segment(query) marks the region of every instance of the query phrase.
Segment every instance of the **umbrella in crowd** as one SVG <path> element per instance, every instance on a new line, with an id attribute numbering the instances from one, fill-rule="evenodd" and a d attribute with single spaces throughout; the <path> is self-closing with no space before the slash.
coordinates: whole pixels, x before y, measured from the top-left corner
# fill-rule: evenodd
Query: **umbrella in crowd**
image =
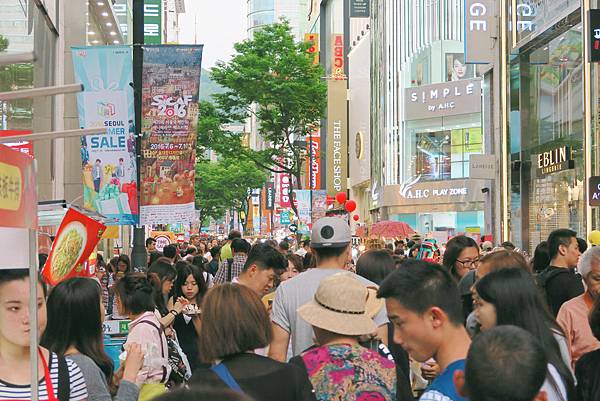
<path id="1" fill-rule="evenodd" d="M 370 232 L 372 235 L 376 235 L 386 237 L 400 237 L 405 238 L 409 236 L 415 232 L 407 223 L 396 221 L 381 221 L 372 225 Z"/>

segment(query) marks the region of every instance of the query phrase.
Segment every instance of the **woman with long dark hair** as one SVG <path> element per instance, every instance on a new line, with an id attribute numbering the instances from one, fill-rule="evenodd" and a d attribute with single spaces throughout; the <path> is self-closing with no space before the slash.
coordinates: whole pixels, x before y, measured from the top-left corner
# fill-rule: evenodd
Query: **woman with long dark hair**
<path id="1" fill-rule="evenodd" d="M 182 297 L 177 298 L 173 305 L 169 309 L 167 302 L 177 276 L 177 270 L 167 259 L 161 258 L 151 265 L 147 271 L 147 275 L 154 287 L 154 301 L 156 310 L 160 316 L 160 320 L 161 326 L 165 329 L 171 327 L 176 317 L 182 313 L 184 306 L 188 303 L 186 299 Z M 167 335 L 170 335 L 170 331 L 166 330 Z"/>
<path id="2" fill-rule="evenodd" d="M 515 325 L 528 331 L 541 342 L 549 362 L 547 378 L 542 388 L 548 395 L 548 401 L 576 400 L 573 374 L 569 368 L 570 359 L 568 352 L 560 351 L 567 349 L 564 335 L 560 327 L 556 322 L 545 304 L 531 275 L 522 269 L 508 268 L 491 272 L 481 279 L 476 285 L 476 308 L 475 312 L 483 332 L 499 325 Z"/>
<path id="3" fill-rule="evenodd" d="M 480 258 L 480 253 L 478 245 L 472 238 L 463 235 L 459 235 L 450 239 L 446 245 L 446 249 L 444 253 L 442 264 L 450 273 L 457 283 L 470 271 L 477 268 Z"/>
<path id="4" fill-rule="evenodd" d="M 72 278 L 58 284 L 51 292 L 47 302 L 47 324 L 46 329 L 41 339 L 41 344 L 60 355 L 65 355 L 80 367 L 88 388 L 89 401 L 111 401 L 116 389 L 116 382 L 113 372 L 113 362 L 105 352 L 103 344 L 102 325 L 104 314 L 103 307 L 101 303 L 101 290 L 96 281 L 86 278 Z M 138 399 L 139 389 L 134 383 L 143 361 L 143 355 L 139 344 L 130 344 L 122 373 L 122 378 L 114 399 L 121 401 L 134 401 Z"/>
<path id="5" fill-rule="evenodd" d="M 170 299 L 168 303 L 169 310 L 174 307 L 174 299 L 185 298 L 190 306 L 186 306 L 181 314 L 176 317 L 173 323 L 173 328 L 175 329 L 180 346 L 186 355 L 193 372 L 198 365 L 199 367 L 198 344 L 197 344 L 201 326 L 200 315 L 200 308 L 202 300 L 208 289 L 207 284 L 204 279 L 203 272 L 196 266 L 184 261 L 179 261 L 177 265 L 178 274 L 174 289 L 175 297 Z"/>

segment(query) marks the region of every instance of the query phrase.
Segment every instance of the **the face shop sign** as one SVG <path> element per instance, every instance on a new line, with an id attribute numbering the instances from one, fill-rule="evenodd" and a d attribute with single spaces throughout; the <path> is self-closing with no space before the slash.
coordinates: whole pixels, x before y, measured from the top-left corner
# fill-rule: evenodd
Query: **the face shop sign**
<path id="1" fill-rule="evenodd" d="M 481 112 L 481 79 L 468 79 L 438 84 L 409 88 L 405 89 L 405 119 L 412 120 L 439 117 Z"/>
<path id="2" fill-rule="evenodd" d="M 571 151 L 568 146 L 564 146 L 538 154 L 536 158 L 538 174 L 543 175 L 549 174 L 565 170 L 574 168 L 574 160 L 572 160 Z"/>

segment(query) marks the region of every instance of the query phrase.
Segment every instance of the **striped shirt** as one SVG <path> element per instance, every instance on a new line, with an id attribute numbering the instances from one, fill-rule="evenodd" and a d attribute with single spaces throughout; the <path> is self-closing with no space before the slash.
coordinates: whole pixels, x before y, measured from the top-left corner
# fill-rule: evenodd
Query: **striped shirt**
<path id="1" fill-rule="evenodd" d="M 68 366 L 70 386 L 70 401 L 80 401 L 88 398 L 87 387 L 81 371 L 77 365 L 69 359 L 66 360 Z M 16 385 L 0 380 L 0 400 L 31 400 L 31 385 Z M 58 398 L 58 361 L 55 353 L 51 353 L 49 364 L 49 368 L 52 385 L 55 397 Z M 43 377 L 39 382 L 38 395 L 40 401 L 48 400 L 48 394 L 45 381 Z"/>

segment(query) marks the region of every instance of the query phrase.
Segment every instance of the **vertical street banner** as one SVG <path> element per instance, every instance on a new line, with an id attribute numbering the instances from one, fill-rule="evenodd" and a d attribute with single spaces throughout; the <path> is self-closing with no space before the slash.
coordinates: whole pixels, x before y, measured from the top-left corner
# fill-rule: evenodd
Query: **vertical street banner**
<path id="1" fill-rule="evenodd" d="M 81 153 L 84 188 L 84 207 L 98 212 L 107 217 L 115 220 L 114 225 L 132 225 L 138 223 L 137 168 L 135 150 L 134 103 L 133 88 L 129 85 L 132 81 L 132 49 L 127 46 L 95 46 L 72 48 L 73 61 L 76 81 L 84 85 L 84 91 L 77 94 L 77 102 L 80 126 L 84 128 L 106 128 L 104 134 L 81 137 Z"/>
<path id="2" fill-rule="evenodd" d="M 297 205 L 299 225 L 299 232 L 306 232 L 310 230 L 312 221 L 311 220 L 311 190 L 295 190 Z"/>
<path id="3" fill-rule="evenodd" d="M 347 80 L 328 80 L 327 133 L 327 151 L 326 164 L 327 172 L 326 177 L 328 194 L 332 196 L 339 192 L 347 192 L 348 164 L 348 124 L 347 101 Z"/>
<path id="4" fill-rule="evenodd" d="M 279 206 L 282 208 L 287 208 L 291 207 L 290 190 L 291 185 L 290 182 L 290 176 L 285 173 L 279 173 Z"/>
<path id="5" fill-rule="evenodd" d="M 202 54 L 202 45 L 163 45 L 161 46 L 144 46 L 144 56 L 142 92 L 142 126 L 141 197 L 140 220 L 142 225 L 176 223 L 188 223 L 195 218 L 195 194 L 194 187 L 195 179 L 196 137 L 198 114 L 198 101 Z"/>
<path id="6" fill-rule="evenodd" d="M 275 206 L 275 187 L 273 182 L 267 182 L 266 184 L 265 197 L 266 195 L 265 202 L 265 209 L 268 210 L 274 210 Z"/>
<path id="7" fill-rule="evenodd" d="M 327 206 L 327 190 L 314 190 L 312 196 L 312 222 L 315 222 L 320 219 L 326 216 Z"/>
<path id="8" fill-rule="evenodd" d="M 306 163 L 307 168 L 306 175 L 307 184 L 306 187 L 315 190 L 321 188 L 321 144 L 320 131 L 317 130 L 310 135 L 306 136 L 308 152 Z"/>

